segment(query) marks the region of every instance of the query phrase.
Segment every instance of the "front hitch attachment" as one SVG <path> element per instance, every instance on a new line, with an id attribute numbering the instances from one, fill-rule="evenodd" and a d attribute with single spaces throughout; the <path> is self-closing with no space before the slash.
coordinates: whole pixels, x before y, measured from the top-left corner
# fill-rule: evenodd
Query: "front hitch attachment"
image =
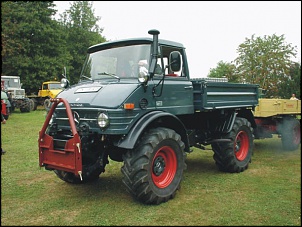
<path id="1" fill-rule="evenodd" d="M 38 146 L 39 144 L 39 166 L 49 170 L 60 170 L 73 173 L 78 176 L 82 179 L 82 163 L 81 142 L 80 137 L 77 131 L 70 106 L 66 99 L 60 98 L 49 99 L 53 103 L 49 111 L 45 121 L 41 130 L 39 133 Z M 66 106 L 66 111 L 73 137 L 65 141 L 64 149 L 58 149 L 54 148 L 54 143 L 56 139 L 49 135 L 45 133 L 55 109 L 59 103 L 62 103 Z"/>

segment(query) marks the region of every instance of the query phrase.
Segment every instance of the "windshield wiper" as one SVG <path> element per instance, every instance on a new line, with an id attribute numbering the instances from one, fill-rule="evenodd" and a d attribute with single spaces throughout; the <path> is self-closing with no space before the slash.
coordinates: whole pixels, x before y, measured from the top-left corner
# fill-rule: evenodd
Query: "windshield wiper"
<path id="1" fill-rule="evenodd" d="M 93 79 L 84 75 L 81 75 L 81 77 L 83 77 L 89 80 L 93 81 Z"/>
<path id="2" fill-rule="evenodd" d="M 114 74 L 105 72 L 101 72 L 103 73 L 98 73 L 98 75 L 105 75 L 113 77 L 119 80 L 120 80 L 120 78 Z"/>

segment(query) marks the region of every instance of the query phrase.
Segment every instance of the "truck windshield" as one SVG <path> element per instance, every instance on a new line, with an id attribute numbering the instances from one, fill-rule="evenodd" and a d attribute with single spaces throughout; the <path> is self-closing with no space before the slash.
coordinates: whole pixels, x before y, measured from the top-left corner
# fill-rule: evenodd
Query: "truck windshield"
<path id="1" fill-rule="evenodd" d="M 3 79 L 4 81 L 4 86 L 7 87 L 17 88 L 21 88 L 20 81 L 18 78 L 10 78 L 8 79 L 7 78 Z"/>
<path id="2" fill-rule="evenodd" d="M 59 83 L 50 83 L 49 85 L 49 89 L 52 90 L 58 89 L 62 90 L 61 84 Z"/>
<path id="3" fill-rule="evenodd" d="M 114 78 L 129 78 L 138 77 L 140 62 L 148 63 L 150 55 L 150 45 L 145 44 L 141 45 L 134 45 L 128 46 L 116 47 L 109 49 L 105 49 L 92 53 L 88 54 L 80 77 L 81 80 L 92 80 Z"/>

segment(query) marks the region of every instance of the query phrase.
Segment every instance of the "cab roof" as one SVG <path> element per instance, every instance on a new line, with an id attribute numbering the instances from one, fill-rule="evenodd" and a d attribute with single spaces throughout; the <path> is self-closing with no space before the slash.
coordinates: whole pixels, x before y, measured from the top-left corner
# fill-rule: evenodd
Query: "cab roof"
<path id="1" fill-rule="evenodd" d="M 145 37 L 147 38 L 132 38 L 106 42 L 94 45 L 88 48 L 88 53 L 93 53 L 93 52 L 105 49 L 116 47 L 126 46 L 133 45 L 146 44 L 150 44 L 154 41 L 153 40 L 152 38 Z M 184 48 L 183 44 L 177 42 L 161 39 L 158 40 L 159 45 L 163 45 L 176 47 L 184 49 Z"/>

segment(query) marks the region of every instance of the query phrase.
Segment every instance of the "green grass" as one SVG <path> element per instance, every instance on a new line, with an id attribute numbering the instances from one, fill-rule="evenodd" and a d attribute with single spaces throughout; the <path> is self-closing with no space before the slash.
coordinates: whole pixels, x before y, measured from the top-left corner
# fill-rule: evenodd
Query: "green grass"
<path id="1" fill-rule="evenodd" d="M 160 205 L 144 205 L 134 200 L 122 184 L 121 163 L 112 161 L 106 166 L 106 172 L 102 173 L 98 181 L 83 185 L 71 185 L 61 180 L 52 172 L 39 167 L 38 156 L 38 134 L 42 127 L 45 117 L 45 110 L 38 110 L 30 113 L 21 113 L 17 111 L 12 114 L 5 125 L 1 125 L 2 148 L 8 152 L 1 156 L 1 225 L 7 226 L 26 225 L 42 226 L 47 225 L 59 226 L 86 225 L 130 225 L 183 226 L 192 225 L 232 226 L 236 225 L 245 226 L 255 225 L 276 226 L 301 226 L 301 149 L 289 152 L 282 151 L 281 139 L 276 138 L 261 140 L 255 140 L 255 147 L 252 162 L 247 170 L 238 174 L 232 174 L 219 172 L 212 157 L 213 151 L 196 149 L 186 157 L 188 167 L 184 174 L 184 179 L 181 186 L 174 199 Z"/>

